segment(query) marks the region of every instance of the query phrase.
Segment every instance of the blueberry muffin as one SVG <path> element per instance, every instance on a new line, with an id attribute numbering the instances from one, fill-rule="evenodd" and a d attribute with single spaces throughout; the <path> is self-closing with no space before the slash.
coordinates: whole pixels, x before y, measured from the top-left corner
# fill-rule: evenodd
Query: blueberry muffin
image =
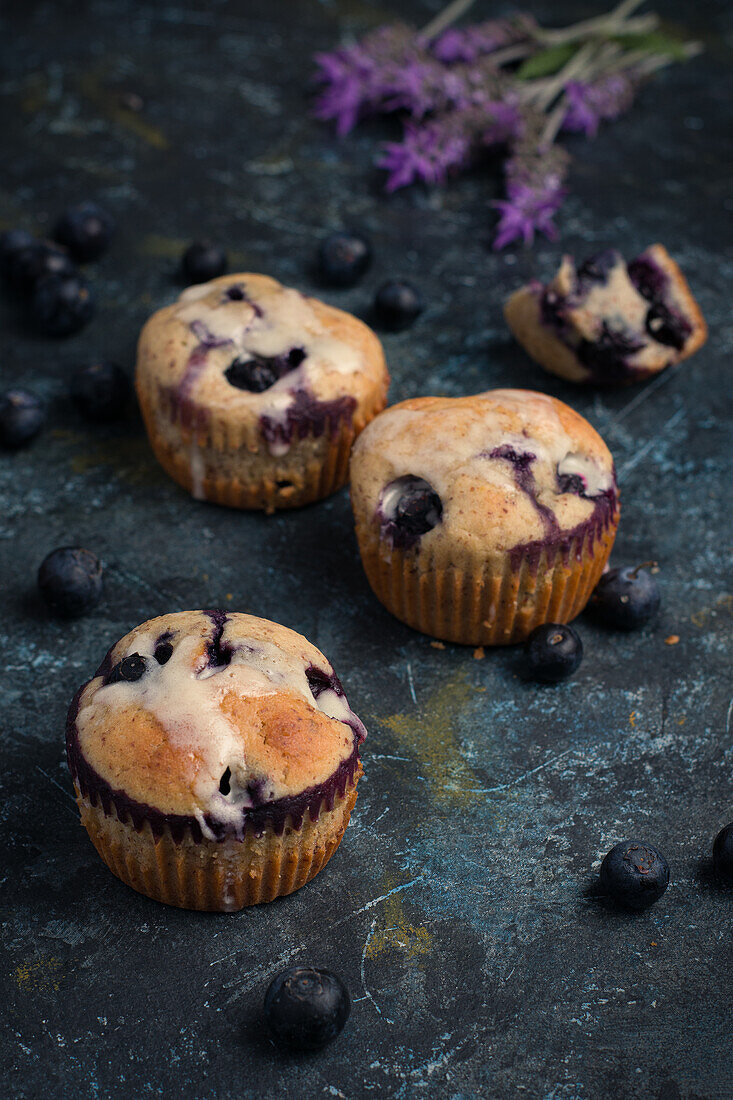
<path id="1" fill-rule="evenodd" d="M 679 267 L 662 246 L 656 243 L 627 265 L 620 254 L 612 249 L 587 260 L 577 270 L 571 257 L 565 256 L 555 278 L 546 286 L 536 280 L 516 291 L 505 304 L 505 316 L 512 333 L 533 359 L 550 372 L 575 382 L 614 385 L 642 380 L 692 355 L 707 339 L 707 326 Z"/>
<path id="2" fill-rule="evenodd" d="M 362 562 L 374 593 L 394 615 L 411 626 L 437 638 L 473 645 L 498 645 L 522 641 L 542 622 L 568 622 L 582 611 L 610 555 L 620 514 L 613 459 L 602 439 L 585 419 L 557 399 L 529 391 L 498 390 L 461 398 L 424 397 L 407 400 L 386 410 L 365 430 L 355 446 L 351 464 L 351 495 Z"/>
<path id="3" fill-rule="evenodd" d="M 350 449 L 358 433 L 385 405 L 389 378 L 381 345 L 374 332 L 354 317 L 260 274 L 229 275 L 184 290 L 177 302 L 155 313 L 144 326 L 139 340 L 136 379 L 138 397 L 153 450 L 164 469 L 195 498 L 235 507 L 272 510 L 303 505 L 329 495 L 346 482 Z"/>
<path id="4" fill-rule="evenodd" d="M 145 622 L 123 638 L 108 653 L 93 678 L 80 688 L 69 709 L 66 739 L 68 761 L 84 826 L 103 860 L 122 881 L 154 899 L 184 908 L 231 911 L 293 892 L 317 874 L 338 847 L 356 799 L 356 785 L 361 772 L 359 749 L 367 731 L 349 706 L 338 678 L 322 653 L 294 631 L 260 618 L 217 610 L 173 613 Z"/>

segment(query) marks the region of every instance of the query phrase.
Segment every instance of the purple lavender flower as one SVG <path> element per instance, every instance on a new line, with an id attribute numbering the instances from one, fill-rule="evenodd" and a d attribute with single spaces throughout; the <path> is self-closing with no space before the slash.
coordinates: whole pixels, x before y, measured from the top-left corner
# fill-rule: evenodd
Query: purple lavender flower
<path id="1" fill-rule="evenodd" d="M 452 64 L 458 62 L 470 63 L 496 50 L 513 44 L 526 38 L 533 23 L 526 15 L 519 17 L 486 22 L 463 29 L 449 27 L 430 44 L 430 51 L 437 59 L 445 64 Z"/>
<path id="2" fill-rule="evenodd" d="M 500 210 L 500 217 L 493 246 L 494 250 L 499 250 L 520 237 L 527 246 L 533 242 L 535 232 L 541 232 L 554 241 L 558 234 L 552 218 L 561 205 L 566 192 L 562 185 L 566 164 L 566 156 L 556 147 L 549 149 L 537 147 L 529 155 L 521 150 L 508 160 L 506 166 L 507 188 L 507 199 L 492 203 Z"/>
<path id="3" fill-rule="evenodd" d="M 461 111 L 456 110 L 440 114 L 418 124 L 410 121 L 406 122 L 402 141 L 386 143 L 377 165 L 389 172 L 386 189 L 390 192 L 419 180 L 431 184 L 441 183 L 453 172 L 470 164 L 480 149 L 503 143 L 516 136 L 521 124 L 521 112 L 517 102 L 488 101 L 470 104 Z"/>
<path id="4" fill-rule="evenodd" d="M 471 138 L 456 125 L 453 117 L 443 119 L 432 120 L 419 125 L 407 121 L 402 142 L 385 143 L 382 156 L 376 164 L 389 173 L 385 189 L 390 192 L 419 180 L 433 184 L 443 182 L 451 171 L 464 166 L 471 157 Z"/>
<path id="5" fill-rule="evenodd" d="M 313 112 L 316 117 L 326 121 L 335 121 L 338 135 L 342 136 L 349 132 L 360 119 L 379 109 L 388 109 L 383 100 L 393 94 L 394 77 L 401 72 L 408 58 L 416 53 L 414 31 L 407 26 L 395 25 L 380 28 L 368 35 L 359 43 L 314 56 L 319 70 L 315 75 L 316 82 L 324 86 L 314 105 Z"/>
<path id="6" fill-rule="evenodd" d="M 607 75 L 592 83 L 570 81 L 565 87 L 565 95 L 568 106 L 562 124 L 562 129 L 566 131 L 584 133 L 586 137 L 594 137 L 602 120 L 613 120 L 626 111 L 632 104 L 635 90 L 635 81 L 629 73 L 615 73 Z"/>

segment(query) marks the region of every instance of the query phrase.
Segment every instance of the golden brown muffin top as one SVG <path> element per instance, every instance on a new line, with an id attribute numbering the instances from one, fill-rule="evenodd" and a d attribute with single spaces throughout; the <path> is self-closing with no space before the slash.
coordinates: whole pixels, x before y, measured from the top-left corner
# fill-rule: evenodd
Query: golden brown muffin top
<path id="1" fill-rule="evenodd" d="M 164 615 L 144 623 L 118 641 L 99 674 L 81 692 L 76 720 L 80 751 L 88 764 L 114 789 L 163 813 L 192 816 L 204 827 L 204 817 L 223 824 L 240 822 L 242 811 L 296 795 L 325 782 L 350 757 L 366 732 L 349 705 L 328 661 L 319 650 L 296 632 L 272 622 L 240 613 L 193 611 Z"/>
<path id="2" fill-rule="evenodd" d="M 439 522 L 419 537 L 419 552 L 443 551 L 451 545 L 478 560 L 575 528 L 592 518 L 598 500 L 616 492 L 612 455 L 599 435 L 584 418 L 562 402 L 537 392 L 506 389 L 459 398 L 423 397 L 403 401 L 380 414 L 364 431 L 354 446 L 351 465 L 351 492 L 357 524 L 372 525 L 388 541 L 405 479 L 420 479 L 437 494 L 442 512 Z"/>
<path id="3" fill-rule="evenodd" d="M 238 422 L 257 421 L 264 417 L 274 425 L 285 420 L 298 390 L 323 403 L 347 396 L 359 403 L 372 397 L 375 389 L 385 389 L 389 379 L 380 342 L 371 329 L 352 315 L 285 286 L 265 275 L 243 273 L 224 276 L 186 289 L 173 304 L 157 311 L 146 323 L 139 338 L 137 369 L 139 375 L 201 407 Z M 254 362 L 259 385 L 275 371 L 278 379 L 260 391 L 242 388 L 241 377 L 252 372 Z"/>

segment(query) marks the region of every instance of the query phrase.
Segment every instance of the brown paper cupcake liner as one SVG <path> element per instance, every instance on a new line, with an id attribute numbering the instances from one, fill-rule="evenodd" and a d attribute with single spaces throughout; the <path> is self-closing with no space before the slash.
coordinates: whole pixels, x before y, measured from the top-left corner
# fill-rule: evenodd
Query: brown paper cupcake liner
<path id="1" fill-rule="evenodd" d="M 364 569 L 374 593 L 394 616 L 427 635 L 452 642 L 486 646 L 514 644 L 525 640 L 536 627 L 546 622 L 568 623 L 583 610 L 602 573 L 613 546 L 618 520 L 618 509 L 610 521 L 595 532 L 585 532 L 559 545 L 523 553 L 518 548 L 495 565 L 491 562 L 463 567 L 445 562 L 423 561 L 413 552 L 390 548 L 371 530 L 356 530 Z"/>
<path id="2" fill-rule="evenodd" d="M 380 390 L 348 415 L 333 415 L 318 433 L 312 430 L 294 440 L 284 455 L 273 455 L 269 451 L 258 420 L 236 423 L 181 403 L 169 389 L 138 380 L 138 397 L 149 440 L 156 458 L 168 475 L 196 498 L 235 508 L 272 511 L 302 506 L 327 497 L 347 483 L 351 450 L 357 437 L 364 428 L 386 406 L 386 391 Z"/>
<path id="3" fill-rule="evenodd" d="M 324 805 L 315 820 L 307 811 L 298 829 L 288 824 L 279 835 L 270 825 L 258 834 L 249 823 L 240 839 L 229 835 L 220 840 L 195 839 L 189 829 L 177 840 L 167 827 L 156 837 L 148 821 L 137 830 L 129 819 L 121 819 L 113 806 L 108 814 L 100 802 L 83 795 L 75 781 L 76 794 L 83 824 L 100 856 L 115 875 L 133 889 L 160 902 L 186 909 L 229 912 L 265 902 L 292 893 L 307 883 L 324 867 L 339 845 L 356 801 L 356 782 L 352 783 L 329 811 Z"/>

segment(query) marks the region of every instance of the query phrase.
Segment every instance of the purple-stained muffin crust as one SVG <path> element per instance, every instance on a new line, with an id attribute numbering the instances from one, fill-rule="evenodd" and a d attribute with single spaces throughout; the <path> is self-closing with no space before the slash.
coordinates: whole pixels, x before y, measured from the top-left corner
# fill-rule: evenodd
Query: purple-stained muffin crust
<path id="1" fill-rule="evenodd" d="M 121 820 L 129 819 L 138 832 L 147 821 L 156 837 L 168 829 L 179 843 L 188 831 L 197 843 L 203 838 L 220 840 L 229 835 L 242 839 L 248 826 L 259 836 L 268 827 L 281 836 L 287 825 L 299 829 L 307 812 L 315 822 L 323 810 L 332 810 L 335 802 L 357 778 L 360 767 L 359 748 L 366 736 L 366 728 L 348 706 L 341 683 L 334 672 L 309 664 L 303 671 L 314 700 L 328 691 L 343 703 L 343 722 L 353 732 L 353 748 L 326 779 L 289 796 L 273 799 L 267 798 L 267 779 L 253 775 L 247 785 L 248 805 L 241 805 L 238 818 L 228 815 L 225 820 L 213 813 L 195 815 L 164 812 L 149 802 L 138 801 L 121 788 L 115 787 L 97 771 L 87 758 L 81 744 L 78 719 L 83 694 L 95 678 L 101 678 L 103 685 L 116 683 L 115 670 L 133 657 L 165 666 L 171 658 L 176 630 L 164 630 L 152 641 L 153 657 L 136 654 L 115 660 L 119 642 L 109 650 L 92 679 L 78 690 L 69 708 L 66 725 L 66 751 L 71 774 L 83 797 L 100 802 L 107 815 L 115 811 Z M 250 646 L 224 641 L 223 636 L 231 615 L 216 608 L 202 613 L 210 619 L 213 629 L 205 644 L 206 664 L 198 673 L 220 670 L 228 666 L 236 653 L 256 652 L 256 643 Z M 219 781 L 219 792 L 228 795 L 232 770 L 227 766 Z"/>

